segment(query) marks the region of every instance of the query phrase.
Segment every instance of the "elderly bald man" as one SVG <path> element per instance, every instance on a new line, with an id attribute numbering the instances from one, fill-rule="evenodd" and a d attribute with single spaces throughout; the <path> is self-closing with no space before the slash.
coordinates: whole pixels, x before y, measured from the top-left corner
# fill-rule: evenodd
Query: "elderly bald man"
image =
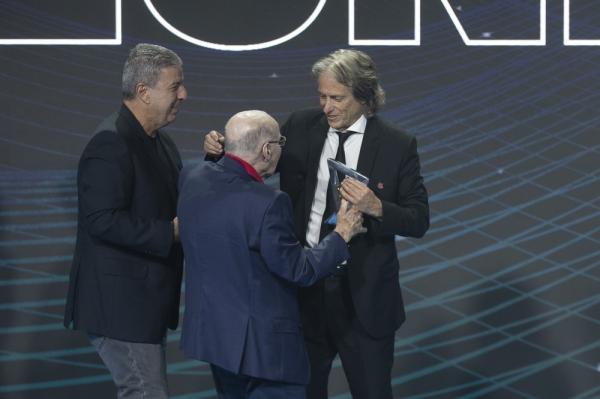
<path id="1" fill-rule="evenodd" d="M 225 156 L 217 162 L 204 162 L 182 172 L 178 210 L 180 233 L 186 261 L 186 303 L 182 335 L 182 348 L 187 357 L 210 362 L 219 398 L 304 398 L 309 375 L 309 364 L 302 333 L 296 291 L 296 286 L 308 286 L 334 273 L 337 265 L 349 259 L 347 244 L 362 228 L 362 215 L 355 209 L 348 209 L 347 204 L 342 204 L 334 231 L 312 249 L 305 249 L 295 237 L 291 202 L 287 194 L 263 184 L 263 179 L 274 172 L 286 140 L 280 133 L 277 122 L 263 111 L 245 111 L 232 116 L 225 128 Z"/>

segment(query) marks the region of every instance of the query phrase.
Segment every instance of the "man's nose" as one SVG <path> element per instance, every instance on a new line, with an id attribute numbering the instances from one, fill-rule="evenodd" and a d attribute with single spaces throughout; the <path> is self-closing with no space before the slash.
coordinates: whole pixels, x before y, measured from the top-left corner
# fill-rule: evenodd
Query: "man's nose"
<path id="1" fill-rule="evenodd" d="M 188 95 L 187 88 L 186 90 L 185 86 L 182 85 L 179 87 L 178 98 L 179 99 L 182 101 L 186 100 Z"/>

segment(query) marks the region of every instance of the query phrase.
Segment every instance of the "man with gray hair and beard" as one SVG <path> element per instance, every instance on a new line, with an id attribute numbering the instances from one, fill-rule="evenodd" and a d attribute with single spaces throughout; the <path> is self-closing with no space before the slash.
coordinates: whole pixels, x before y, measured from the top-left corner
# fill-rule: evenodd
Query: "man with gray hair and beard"
<path id="1" fill-rule="evenodd" d="M 313 248 L 305 249 L 295 236 L 291 202 L 288 195 L 262 183 L 263 179 L 274 173 L 286 140 L 274 119 L 262 111 L 244 111 L 233 116 L 225 127 L 225 155 L 217 162 L 204 162 L 182 170 L 178 210 L 182 243 L 186 261 L 186 300 L 181 345 L 186 356 L 210 363 L 219 399 L 247 399 L 272 398 L 305 399 L 305 385 L 309 378 L 309 365 L 303 337 L 297 298 L 296 286 L 308 286 L 334 273 L 336 266 L 349 259 L 347 242 L 362 229 L 362 216 L 355 208 L 348 209 L 346 201 L 342 203 L 335 229 Z"/>
<path id="2" fill-rule="evenodd" d="M 119 111 L 102 122 L 85 148 L 79 162 L 77 179 L 78 195 L 78 222 L 76 246 L 72 266 L 64 322 L 65 326 L 84 331 L 110 372 L 116 386 L 119 398 L 168 398 L 166 373 L 165 342 L 167 328 L 175 329 L 178 323 L 180 288 L 183 255 L 178 239 L 178 220 L 176 216 L 177 182 L 182 163 L 176 146 L 161 128 L 174 121 L 180 105 L 188 96 L 183 81 L 182 61 L 173 51 L 157 45 L 139 43 L 129 53 L 122 75 L 122 105 Z"/>
<path id="3" fill-rule="evenodd" d="M 316 81 L 320 107 L 293 112 L 281 128 L 288 141 L 279 163 L 280 186 L 291 198 L 297 235 L 306 246 L 316 247 L 331 228 L 327 222 L 333 212 L 327 160 L 332 157 L 368 177 L 368 186 L 353 179 L 344 179 L 339 190 L 342 196 L 363 213 L 367 232 L 356 237 L 350 244 L 351 260 L 334 275 L 298 291 L 304 335 L 311 366 L 311 379 L 307 389 L 307 399 L 327 399 L 328 380 L 334 358 L 339 355 L 353 399 L 391 399 L 393 395 L 391 384 L 395 332 L 406 319 L 399 281 L 399 265 L 394 236 L 423 237 L 429 226 L 428 197 L 421 174 L 416 138 L 381 118 L 377 113 L 384 103 L 384 91 L 379 82 L 374 61 L 364 52 L 351 49 L 339 49 L 316 61 L 311 70 Z M 216 157 L 222 153 L 222 138 L 214 131 L 206 136 L 204 148 L 208 155 Z"/>

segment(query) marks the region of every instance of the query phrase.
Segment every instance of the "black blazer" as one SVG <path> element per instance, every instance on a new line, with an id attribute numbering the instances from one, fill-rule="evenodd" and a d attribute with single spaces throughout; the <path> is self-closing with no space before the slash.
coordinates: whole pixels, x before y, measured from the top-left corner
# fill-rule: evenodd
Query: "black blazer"
<path id="1" fill-rule="evenodd" d="M 416 139 L 374 115 L 368 120 L 359 156 L 357 170 L 370 178 L 369 186 L 383 203 L 383 218 L 379 220 L 365 216 L 365 222 L 368 232 L 355 237 L 350 243 L 351 260 L 348 265 L 348 280 L 353 303 L 359 320 L 368 333 L 374 337 L 382 337 L 393 333 L 405 319 L 404 307 L 399 282 L 399 265 L 395 243 L 395 235 L 410 237 L 422 237 L 429 226 L 429 215 L 428 198 L 421 174 Z M 282 127 L 282 134 L 288 138 L 279 165 L 281 189 L 290 195 L 293 204 L 297 236 L 305 243 L 306 230 L 316 187 L 319 161 L 329 127 L 326 118 L 319 108 L 293 113 Z M 320 305 L 317 287 L 300 290 L 300 302 L 305 334 L 309 337 L 325 325 L 325 321 L 318 319 L 320 312 L 315 311 Z"/>
<path id="2" fill-rule="evenodd" d="M 145 134 L 141 126 L 127 107 L 123 105 L 120 111 L 103 121 L 84 150 L 79 162 L 77 182 L 79 203 L 77 238 L 63 324 L 95 334 L 132 342 L 159 343 L 166 333 L 167 328 L 175 329 L 178 323 L 180 288 L 182 272 L 182 246 L 173 242 L 173 228 L 171 222 L 176 215 L 177 181 L 182 164 L 177 148 L 166 134 L 159 132 L 155 143 Z"/>

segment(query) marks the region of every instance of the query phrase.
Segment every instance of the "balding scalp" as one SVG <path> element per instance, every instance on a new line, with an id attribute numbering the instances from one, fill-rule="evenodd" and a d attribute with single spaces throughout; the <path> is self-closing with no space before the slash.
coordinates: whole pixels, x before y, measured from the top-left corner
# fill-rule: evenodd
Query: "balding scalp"
<path id="1" fill-rule="evenodd" d="M 267 112 L 256 110 L 241 111 L 230 118 L 225 127 L 225 143 L 224 148 L 226 152 L 239 155 L 257 155 L 261 147 L 264 142 L 277 139 L 279 134 L 279 128 L 277 123 Z"/>

